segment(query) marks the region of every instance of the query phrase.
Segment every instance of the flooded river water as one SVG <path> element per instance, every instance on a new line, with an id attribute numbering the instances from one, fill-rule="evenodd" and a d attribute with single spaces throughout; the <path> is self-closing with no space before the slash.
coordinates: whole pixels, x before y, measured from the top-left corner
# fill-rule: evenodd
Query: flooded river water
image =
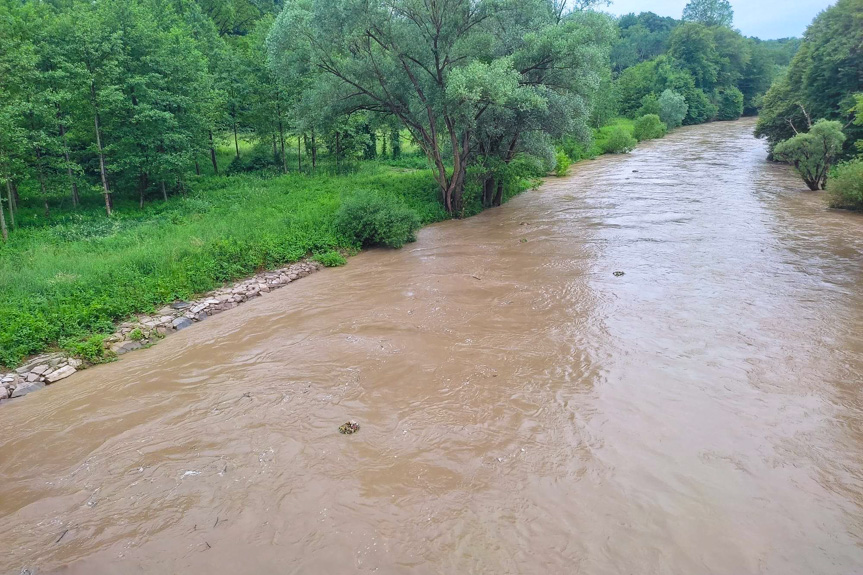
<path id="1" fill-rule="evenodd" d="M 764 145 L 751 137 L 751 120 L 682 129 L 627 156 L 602 157 L 478 217 L 432 226 L 401 251 L 372 251 L 177 334 L 155 347 L 85 372 L 0 408 L 0 572 L 239 574 L 408 573 L 757 574 L 863 574 L 863 216 L 826 210 L 820 194 L 809 193 L 787 167 L 766 164 Z M 337 426 L 352 418 L 362 426 L 356 436 L 339 435 Z"/>

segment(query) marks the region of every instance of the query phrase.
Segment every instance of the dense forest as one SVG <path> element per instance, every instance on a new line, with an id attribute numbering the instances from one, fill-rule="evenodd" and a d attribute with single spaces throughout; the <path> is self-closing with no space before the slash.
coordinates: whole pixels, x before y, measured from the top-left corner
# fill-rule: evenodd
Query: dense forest
<path id="1" fill-rule="evenodd" d="M 679 126 L 762 114 L 757 131 L 768 138 L 775 157 L 792 163 L 819 188 L 834 163 L 852 158 L 861 130 L 852 107 L 860 89 L 861 0 L 842 0 L 819 16 L 802 39 L 760 40 L 736 32 L 728 0 L 692 0 L 678 20 L 648 12 L 613 18 L 595 0 L 199 0 L 0 0 L 0 248 L 0 363 L 10 365 L 53 344 L 95 357 L 90 335 L 107 332 L 116 320 L 266 267 L 308 256 L 343 262 L 337 252 L 373 244 L 402 245 L 423 224 L 496 206 L 550 172 L 565 174 L 570 162 L 604 153 L 621 153 Z M 833 150 L 824 161 L 799 161 L 799 152 L 823 134 Z"/>

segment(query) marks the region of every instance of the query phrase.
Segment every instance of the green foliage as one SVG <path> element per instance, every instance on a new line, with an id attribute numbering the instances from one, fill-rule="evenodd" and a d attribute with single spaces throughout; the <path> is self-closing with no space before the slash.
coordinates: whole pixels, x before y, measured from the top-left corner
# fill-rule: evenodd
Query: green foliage
<path id="1" fill-rule="evenodd" d="M 805 32 L 803 41 L 784 76 L 777 80 L 765 96 L 756 131 L 757 136 L 767 138 L 771 150 L 780 142 L 794 136 L 795 130 L 802 130 L 808 123 L 807 117 L 837 120 L 846 126 L 852 118 L 855 93 L 860 91 L 860 79 L 863 74 L 863 53 L 859 48 L 863 43 L 863 0 L 840 0 L 819 14 Z M 852 125 L 847 128 L 847 139 L 844 154 L 847 158 L 853 153 L 856 142 L 863 137 L 863 126 Z"/>
<path id="2" fill-rule="evenodd" d="M 618 74 L 624 70 L 645 61 L 651 60 L 661 55 L 667 51 L 671 32 L 679 23 L 675 19 L 668 17 L 661 17 L 651 12 L 646 12 L 636 15 L 628 14 L 621 17 L 618 21 L 620 36 L 613 46 L 611 53 L 612 70 Z"/>
<path id="3" fill-rule="evenodd" d="M 810 190 L 824 189 L 828 173 L 842 149 L 842 145 L 846 138 L 842 131 L 842 125 L 837 121 L 819 120 L 811 128 L 809 132 L 799 134 L 776 145 L 774 149 L 774 155 L 778 160 L 791 163 L 799 173 Z"/>
<path id="4" fill-rule="evenodd" d="M 106 336 L 97 334 L 90 336 L 67 338 L 60 341 L 60 348 L 72 356 L 80 358 L 90 363 L 95 364 L 102 363 L 108 359 L 108 355 L 106 352 L 105 342 Z"/>
<path id="5" fill-rule="evenodd" d="M 142 331 L 137 328 L 133 330 L 128 334 L 128 339 L 135 341 L 139 341 L 143 339 L 144 339 L 144 335 Z"/>
<path id="6" fill-rule="evenodd" d="M 707 26 L 721 26 L 731 28 L 733 21 L 733 10 L 729 0 L 693 0 L 688 3 L 684 9 L 683 16 L 684 21 L 698 22 Z"/>
<path id="7" fill-rule="evenodd" d="M 638 117 L 642 117 L 646 115 L 659 115 L 660 111 L 659 99 L 655 93 L 652 92 L 641 99 L 642 105 L 638 112 Z"/>
<path id="8" fill-rule="evenodd" d="M 863 211 L 863 160 L 859 159 L 840 164 L 834 168 L 827 183 L 826 188 L 829 206 L 835 208 Z"/>
<path id="9" fill-rule="evenodd" d="M 326 267 L 337 267 L 345 265 L 347 262 L 346 258 L 340 253 L 334 250 L 330 250 L 325 252 L 314 254 L 312 259 L 320 263 Z"/>
<path id="10" fill-rule="evenodd" d="M 736 120 L 743 114 L 744 104 L 744 96 L 736 87 L 717 89 L 715 98 L 717 109 L 716 119 L 722 121 Z"/>
<path id="11" fill-rule="evenodd" d="M 384 246 L 398 249 L 407 243 L 415 241 L 415 234 L 421 225 L 418 215 L 395 197 L 365 190 L 357 192 L 351 197 L 347 198 L 335 214 L 334 221 L 334 229 L 353 246 L 360 247 Z"/>
<path id="12" fill-rule="evenodd" d="M 633 135 L 636 140 L 641 141 L 660 138 L 664 136 L 667 132 L 667 126 L 661 121 L 659 116 L 655 114 L 648 114 L 638 119 L 635 123 Z"/>
<path id="13" fill-rule="evenodd" d="M 637 141 L 633 135 L 631 130 L 622 125 L 617 125 L 612 127 L 607 137 L 601 145 L 604 153 L 616 154 L 629 153 L 636 147 Z"/>
<path id="14" fill-rule="evenodd" d="M 572 162 L 571 158 L 563 151 L 556 152 L 555 161 L 556 159 L 554 171 L 556 176 L 562 177 L 566 176 L 569 172 L 570 166 Z"/>
<path id="15" fill-rule="evenodd" d="M 666 125 L 668 129 L 673 129 L 681 125 L 688 112 L 688 105 L 683 95 L 677 93 L 669 89 L 663 91 L 658 100 L 658 114 L 662 122 Z"/>
<path id="16" fill-rule="evenodd" d="M 157 307 L 175 299 L 187 299 L 229 281 L 301 259 L 311 253 L 353 248 L 355 244 L 335 230 L 335 215 L 341 204 L 353 197 L 345 189 L 367 189 L 410 211 L 411 230 L 416 215 L 424 225 L 447 218 L 435 186 L 427 171 L 399 170 L 367 163 L 356 175 L 329 177 L 292 174 L 268 179 L 253 176 L 205 177 L 192 183 L 185 196 L 177 195 L 139 210 L 133 199 L 115 204 L 115 216 L 108 220 L 100 210 L 99 196 L 76 211 L 58 212 L 50 226 L 34 215 L 0 250 L 0 364 L 12 366 L 23 358 L 57 344 L 93 361 L 101 356 L 95 339 L 81 340 L 88 335 L 113 333 L 113 324 L 137 313 L 151 312 Z"/>

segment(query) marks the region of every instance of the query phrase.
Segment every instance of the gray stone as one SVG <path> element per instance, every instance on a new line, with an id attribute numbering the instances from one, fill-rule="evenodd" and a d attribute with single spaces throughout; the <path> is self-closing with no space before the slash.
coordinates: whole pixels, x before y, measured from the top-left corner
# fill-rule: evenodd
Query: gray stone
<path id="1" fill-rule="evenodd" d="M 34 391 L 37 391 L 45 387 L 45 383 L 36 381 L 37 382 L 30 382 L 24 383 L 16 387 L 11 396 L 13 398 L 15 398 L 23 396 Z"/>
<path id="2" fill-rule="evenodd" d="M 70 364 L 57 370 L 46 376 L 46 381 L 49 383 L 53 383 L 60 380 L 70 376 L 76 372 L 76 368 L 72 367 Z"/>
<path id="3" fill-rule="evenodd" d="M 205 311 L 201 311 L 200 313 L 196 314 L 195 319 L 197 321 L 202 321 L 208 317 L 208 313 Z"/>
<path id="4" fill-rule="evenodd" d="M 142 346 L 141 342 L 137 341 L 124 341 L 126 342 L 118 343 L 111 347 L 111 350 L 117 355 L 121 355 L 141 348 Z"/>
<path id="5" fill-rule="evenodd" d="M 184 310 L 190 307 L 191 304 L 188 302 L 182 301 L 178 301 L 171 304 L 172 308 L 176 310 Z"/>
<path id="6" fill-rule="evenodd" d="M 188 327 L 192 325 L 192 321 L 185 317 L 180 317 L 173 320 L 172 324 L 173 328 L 179 331 Z"/>
<path id="7" fill-rule="evenodd" d="M 0 386 L 0 400 L 4 400 L 8 398 L 9 396 L 9 390 L 4 386 Z"/>
<path id="8" fill-rule="evenodd" d="M 69 361 L 69 365 L 76 369 L 80 367 L 83 365 L 83 361 L 74 358 L 70 358 Z"/>
<path id="9" fill-rule="evenodd" d="M 31 372 L 27 375 L 26 380 L 28 382 L 34 382 L 39 380 L 40 379 L 40 375 L 36 373 L 32 372 Z"/>
<path id="10" fill-rule="evenodd" d="M 30 370 L 31 375 L 32 374 L 41 375 L 45 373 L 49 368 L 50 367 L 46 364 L 42 364 L 37 366 Z"/>

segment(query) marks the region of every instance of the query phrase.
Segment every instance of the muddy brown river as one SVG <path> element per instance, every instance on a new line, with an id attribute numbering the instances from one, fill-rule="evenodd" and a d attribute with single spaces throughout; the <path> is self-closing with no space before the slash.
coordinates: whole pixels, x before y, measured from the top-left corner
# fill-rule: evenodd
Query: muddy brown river
<path id="1" fill-rule="evenodd" d="M 682 129 L 627 156 L 600 158 L 476 218 L 432 226 L 401 251 L 372 251 L 177 334 L 157 345 L 0 407 L 0 573 L 168 574 L 511 573 L 792 575 L 863 574 L 863 216 L 831 211 L 784 166 L 769 165 L 749 120 Z M 351 418 L 362 426 L 356 435 L 339 435 L 337 427 Z"/>

